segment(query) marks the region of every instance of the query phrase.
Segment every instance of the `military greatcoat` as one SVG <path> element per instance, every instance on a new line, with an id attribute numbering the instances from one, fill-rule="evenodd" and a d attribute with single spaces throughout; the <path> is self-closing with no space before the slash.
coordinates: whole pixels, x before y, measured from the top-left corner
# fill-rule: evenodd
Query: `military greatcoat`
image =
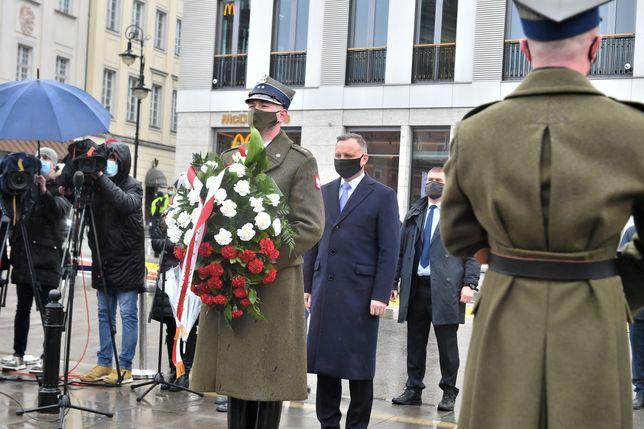
<path id="1" fill-rule="evenodd" d="M 324 209 L 320 190 L 316 160 L 309 151 L 293 143 L 283 131 L 267 147 L 269 164 L 266 171 L 275 181 L 284 195 L 290 207 L 289 221 L 295 233 L 295 249 L 290 257 L 287 247 L 280 249 L 280 257 L 277 262 L 278 273 L 276 281 L 259 289 L 258 296 L 261 300 L 261 311 L 267 320 L 257 321 L 250 317 L 243 317 L 227 323 L 222 313 L 204 305 L 200 315 L 196 353 L 192 372 L 190 388 L 200 391 L 213 391 L 240 399 L 270 401 L 303 400 L 307 398 L 306 373 L 305 324 L 303 295 L 302 254 L 316 244 L 322 235 L 324 224 Z M 232 155 L 237 149 L 222 153 L 223 162 L 230 162 Z"/>
<path id="2" fill-rule="evenodd" d="M 532 71 L 509 97 L 463 119 L 452 142 L 450 159 L 446 165 L 447 183 L 443 199 L 441 222 L 444 242 L 450 252 L 464 258 L 485 247 L 498 254 L 519 258 L 591 261 L 614 258 L 621 231 L 634 207 L 641 210 L 644 197 L 644 114 L 639 106 L 623 104 L 601 94 L 584 75 L 565 68 L 551 68 Z M 619 277 L 615 276 L 596 280 L 556 281 L 505 275 L 488 269 L 477 307 L 467 365 L 459 425 L 461 429 L 486 429 L 597 428 L 628 429 L 632 427 L 629 354 L 626 324 L 629 317 Z"/>

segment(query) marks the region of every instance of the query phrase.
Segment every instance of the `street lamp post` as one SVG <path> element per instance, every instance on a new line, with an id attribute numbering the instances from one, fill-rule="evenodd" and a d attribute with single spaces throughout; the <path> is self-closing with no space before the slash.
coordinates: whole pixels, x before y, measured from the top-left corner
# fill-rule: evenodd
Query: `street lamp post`
<path id="1" fill-rule="evenodd" d="M 138 80 L 136 86 L 132 88 L 133 94 L 137 99 L 137 106 L 134 145 L 135 147 L 133 173 L 133 177 L 137 178 L 137 168 L 139 141 L 140 111 L 142 100 L 147 97 L 150 89 L 145 87 L 144 76 L 145 61 L 144 50 L 144 38 L 143 30 L 137 25 L 134 24 L 127 27 L 125 31 L 125 36 L 128 41 L 126 50 L 119 55 L 126 66 L 131 66 L 139 57 L 140 63 Z M 136 55 L 132 50 L 132 40 L 138 40 L 140 44 L 140 56 Z"/>

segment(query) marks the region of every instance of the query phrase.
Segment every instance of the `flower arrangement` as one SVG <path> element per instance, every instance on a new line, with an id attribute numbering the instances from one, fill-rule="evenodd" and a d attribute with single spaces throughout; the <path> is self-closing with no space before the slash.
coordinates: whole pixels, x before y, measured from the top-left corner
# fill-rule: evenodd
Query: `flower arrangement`
<path id="1" fill-rule="evenodd" d="M 200 297 L 202 302 L 221 310 L 228 321 L 248 314 L 258 320 L 265 319 L 259 309 L 261 290 L 274 282 L 278 274 L 275 264 L 280 254 L 280 248 L 286 246 L 291 252 L 294 246 L 293 231 L 287 220 L 289 209 L 279 189 L 271 177 L 265 173 L 268 163 L 265 149 L 260 134 L 256 129 L 252 129 L 248 149 L 241 147 L 232 155 L 232 163 L 225 165 L 220 157 L 211 153 L 205 155 L 195 154 L 188 172 L 188 185 L 179 188 L 166 216 L 168 238 L 175 244 L 175 254 L 182 262 L 182 269 L 193 293 Z"/>

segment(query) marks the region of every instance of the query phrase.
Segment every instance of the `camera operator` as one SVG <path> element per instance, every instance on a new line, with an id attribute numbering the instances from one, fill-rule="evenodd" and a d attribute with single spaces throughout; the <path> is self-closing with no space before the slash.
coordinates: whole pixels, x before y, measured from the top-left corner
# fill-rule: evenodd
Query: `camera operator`
<path id="1" fill-rule="evenodd" d="M 108 384 L 117 384 L 118 376 L 116 369 L 112 369 L 112 346 L 108 318 L 108 303 L 112 326 L 116 326 L 116 308 L 118 303 L 122 324 L 121 351 L 119 355 L 119 365 L 123 376 L 122 383 L 132 383 L 131 369 L 137 341 L 137 294 L 144 286 L 145 267 L 144 250 L 144 231 L 142 215 L 142 186 L 137 180 L 129 176 L 131 157 L 129 149 L 126 144 L 117 142 L 103 145 L 96 148 L 104 153 L 108 159 L 105 171 L 97 173 L 93 185 L 94 190 L 92 209 L 95 216 L 97 243 L 90 225 L 89 244 L 92 251 L 92 287 L 97 290 L 100 348 L 97 354 L 97 365 L 80 379 L 85 382 L 94 382 L 103 381 Z M 107 286 L 107 296 L 103 290 L 103 280 L 99 272 L 97 246 L 100 251 L 104 279 Z"/>
<path id="2" fill-rule="evenodd" d="M 68 200 L 59 194 L 55 180 L 58 157 L 53 149 L 45 147 L 40 149 L 41 169 L 34 182 L 33 205 L 22 222 L 26 222 L 26 228 L 33 265 L 33 271 L 40 286 L 40 297 L 43 308 L 47 303 L 49 290 L 57 288 L 61 275 L 62 243 L 64 239 L 65 219 L 71 206 Z M 16 285 L 17 297 L 17 304 L 14 328 L 14 357 L 3 365 L 4 369 L 20 370 L 26 367 L 23 359 L 26 349 L 30 323 L 30 313 L 34 297 L 34 293 L 22 235 L 20 227 L 14 226 L 10 240 L 12 273 L 11 280 Z M 42 361 L 40 361 L 29 370 L 34 373 L 42 373 Z"/>

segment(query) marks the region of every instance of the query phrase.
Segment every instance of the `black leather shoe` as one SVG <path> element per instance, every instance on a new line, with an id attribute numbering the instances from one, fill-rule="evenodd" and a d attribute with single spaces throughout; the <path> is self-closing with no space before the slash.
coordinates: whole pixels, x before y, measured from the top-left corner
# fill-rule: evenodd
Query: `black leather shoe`
<path id="1" fill-rule="evenodd" d="M 440 411 L 454 411 L 455 401 L 459 391 L 457 388 L 448 388 L 444 390 L 442 399 L 438 405 L 437 409 Z"/>
<path id="2" fill-rule="evenodd" d="M 398 405 L 422 405 L 421 396 L 422 394 L 420 389 L 417 389 L 406 387 L 403 393 L 399 396 L 392 399 L 392 403 Z"/>
<path id="3" fill-rule="evenodd" d="M 170 371 L 164 379 L 167 383 L 174 383 L 176 379 L 176 372 L 174 368 L 170 370 Z M 170 386 L 163 384 L 162 384 L 160 388 L 162 390 L 169 390 Z"/>
<path id="4" fill-rule="evenodd" d="M 218 412 L 227 413 L 228 411 L 228 401 L 225 402 L 220 404 L 219 403 L 216 407 L 216 411 Z"/>
<path id="5" fill-rule="evenodd" d="M 176 385 L 174 386 L 170 386 L 169 389 L 171 392 L 175 392 L 181 390 L 180 388 L 176 387 L 175 386 L 177 386 L 187 388 L 189 387 L 189 373 L 185 373 L 175 380 L 173 384 Z"/>
<path id="6" fill-rule="evenodd" d="M 632 402 L 632 407 L 634 410 L 638 410 L 644 408 L 644 395 L 636 395 Z"/>
<path id="7" fill-rule="evenodd" d="M 228 402 L 228 397 L 226 396 L 217 396 L 214 401 L 214 402 L 216 405 L 227 404 Z"/>

